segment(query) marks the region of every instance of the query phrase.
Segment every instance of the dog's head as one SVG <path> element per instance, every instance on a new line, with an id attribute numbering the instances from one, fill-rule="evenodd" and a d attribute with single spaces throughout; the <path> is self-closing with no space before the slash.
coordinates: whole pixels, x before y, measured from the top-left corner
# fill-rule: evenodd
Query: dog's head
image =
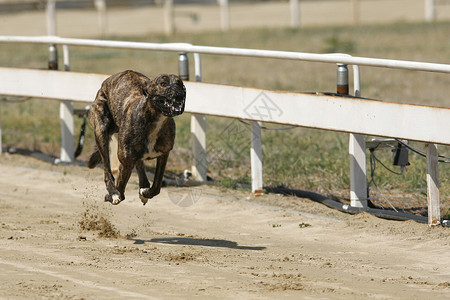
<path id="1" fill-rule="evenodd" d="M 167 117 L 173 117 L 182 114 L 184 111 L 186 94 L 186 90 L 184 85 L 182 81 L 179 76 L 162 74 L 152 80 L 148 87 L 147 93 L 148 92 L 150 101 Z"/>

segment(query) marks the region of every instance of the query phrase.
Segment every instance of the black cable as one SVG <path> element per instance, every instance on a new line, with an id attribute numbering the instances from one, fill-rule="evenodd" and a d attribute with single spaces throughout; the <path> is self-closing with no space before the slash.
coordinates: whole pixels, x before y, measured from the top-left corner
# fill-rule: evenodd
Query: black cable
<path id="1" fill-rule="evenodd" d="M 425 152 L 417 149 L 398 139 L 395 139 L 395 140 L 409 149 L 419 155 L 423 157 L 425 157 L 427 156 Z M 438 162 L 445 163 L 450 163 L 450 157 L 445 156 L 441 155 L 438 155 L 438 157 L 446 159 L 444 160 L 439 160 L 438 158 Z"/>
<path id="2" fill-rule="evenodd" d="M 370 178 L 371 178 L 367 185 L 367 194 L 368 204 L 369 206 L 373 206 L 373 205 L 370 199 L 370 187 L 372 183 L 377 187 L 376 182 L 375 184 L 374 176 L 376 165 L 374 161 L 373 160 L 372 155 L 373 151 L 380 145 L 377 145 L 377 147 L 370 149 L 371 154 L 369 158 L 370 164 Z"/>
<path id="3" fill-rule="evenodd" d="M 395 212 L 399 212 L 398 211 L 387 198 L 384 197 L 380 189 L 376 183 L 374 177 L 375 170 L 376 168 L 376 163 L 377 161 L 384 167 L 389 171 L 397 175 L 402 175 L 403 173 L 403 168 L 401 173 L 398 173 L 388 168 L 375 156 L 374 151 L 379 145 L 378 144 L 375 148 L 371 148 L 370 151 L 370 162 L 371 178 L 367 186 L 367 192 L 368 204 L 369 208 L 378 208 L 371 202 L 370 193 L 370 187 L 372 183 L 378 191 L 379 189 L 379 191 L 381 195 L 384 199 Z M 381 208 L 384 210 L 383 206 Z"/>
<path id="4" fill-rule="evenodd" d="M 392 173 L 398 175 L 402 175 L 403 173 L 403 169 L 401 172 L 397 172 L 389 168 L 382 162 L 376 157 L 374 153 L 370 154 L 372 155 L 374 159 L 378 162 L 387 170 Z"/>
<path id="5" fill-rule="evenodd" d="M 281 186 L 276 187 L 264 187 L 264 191 L 265 190 L 270 193 L 273 193 L 296 196 L 300 198 L 307 198 L 313 201 L 318 202 L 332 208 L 339 210 L 339 211 L 354 214 L 365 212 L 372 214 L 378 217 L 395 220 L 412 220 L 423 223 L 427 223 L 428 219 L 422 216 L 401 212 L 392 211 L 374 208 L 369 208 L 365 209 L 343 204 L 337 201 L 328 198 L 322 195 L 313 192 L 293 189 L 291 189 Z"/>

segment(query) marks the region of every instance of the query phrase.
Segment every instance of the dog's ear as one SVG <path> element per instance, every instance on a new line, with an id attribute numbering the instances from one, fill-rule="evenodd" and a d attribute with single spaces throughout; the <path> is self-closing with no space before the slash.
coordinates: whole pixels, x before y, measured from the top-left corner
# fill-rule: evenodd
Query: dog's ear
<path id="1" fill-rule="evenodd" d="M 184 84 L 180 76 L 172 74 L 170 75 L 168 75 L 171 85 L 172 84 L 178 85 L 180 88 L 185 86 L 184 85 Z"/>
<path id="2" fill-rule="evenodd" d="M 155 80 L 157 78 L 149 78 L 148 82 L 147 80 L 146 91 L 147 95 L 150 95 L 155 93 L 157 89 L 157 84 Z"/>
<path id="3" fill-rule="evenodd" d="M 171 83 L 171 76 L 173 75 L 162 74 L 152 79 L 151 78 L 147 86 L 147 90 L 149 94 L 159 94 L 163 92 Z M 175 75 L 174 75 L 172 76 L 177 76 Z"/>

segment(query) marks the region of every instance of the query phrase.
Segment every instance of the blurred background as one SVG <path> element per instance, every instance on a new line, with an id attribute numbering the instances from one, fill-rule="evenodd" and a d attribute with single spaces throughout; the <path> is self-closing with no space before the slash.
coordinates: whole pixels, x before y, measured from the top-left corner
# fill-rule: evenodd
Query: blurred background
<path id="1" fill-rule="evenodd" d="M 290 0 L 144 0 L 62 0 L 56 1 L 57 17 L 57 35 L 67 37 L 95 37 L 111 35 L 140 35 L 151 32 L 156 33 L 193 32 L 250 28 L 297 27 L 343 25 L 353 25 L 408 21 L 433 21 L 450 19 L 450 0 Z M 45 12 L 47 0 L 0 0 L 0 35 L 47 35 Z"/>

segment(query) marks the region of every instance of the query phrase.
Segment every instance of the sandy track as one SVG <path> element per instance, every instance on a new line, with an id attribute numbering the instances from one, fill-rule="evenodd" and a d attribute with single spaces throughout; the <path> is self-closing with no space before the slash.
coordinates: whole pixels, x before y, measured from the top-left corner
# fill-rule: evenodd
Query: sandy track
<path id="1" fill-rule="evenodd" d="M 131 178 L 126 201 L 115 207 L 101 201 L 104 191 L 101 171 L 75 167 L 51 166 L 31 159 L 18 156 L 2 155 L 0 161 L 0 298 L 13 299 L 37 298 L 78 299 L 160 298 L 167 299 L 185 298 L 230 299 L 302 298 L 325 299 L 443 299 L 450 292 L 449 230 L 444 228 L 430 229 L 425 225 L 408 222 L 392 222 L 365 215 L 351 216 L 339 213 L 303 199 L 295 200 L 277 195 L 263 196 L 257 202 L 298 201 L 298 205 L 292 207 L 303 214 L 254 205 L 254 199 L 247 199 L 247 193 L 203 187 L 195 193 L 195 203 L 187 208 L 173 204 L 174 195 L 194 195 L 189 188 L 165 188 L 159 196 L 143 208 L 137 196 L 136 175 Z M 101 226 L 96 230 L 81 230 L 80 223 L 86 226 L 89 221 L 97 221 Z M 119 238 L 109 238 L 100 236 L 119 232 Z"/>

